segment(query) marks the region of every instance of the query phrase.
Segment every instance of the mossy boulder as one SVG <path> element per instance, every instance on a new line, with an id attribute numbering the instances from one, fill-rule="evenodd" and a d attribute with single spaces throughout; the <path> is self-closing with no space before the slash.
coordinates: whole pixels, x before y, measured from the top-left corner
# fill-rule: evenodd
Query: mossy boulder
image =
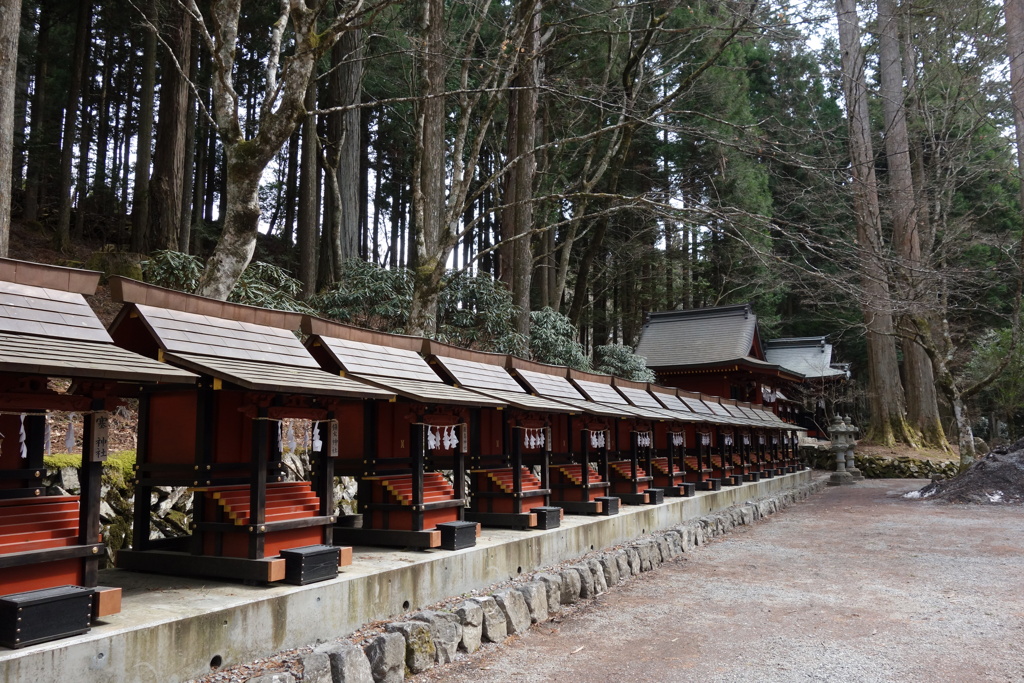
<path id="1" fill-rule="evenodd" d="M 88 258 L 85 264 L 86 269 L 102 272 L 104 283 L 112 274 L 141 281 L 143 277 L 141 265 L 143 258 L 140 254 L 129 252 L 119 251 L 112 245 L 108 245 L 103 249 L 92 253 Z"/>

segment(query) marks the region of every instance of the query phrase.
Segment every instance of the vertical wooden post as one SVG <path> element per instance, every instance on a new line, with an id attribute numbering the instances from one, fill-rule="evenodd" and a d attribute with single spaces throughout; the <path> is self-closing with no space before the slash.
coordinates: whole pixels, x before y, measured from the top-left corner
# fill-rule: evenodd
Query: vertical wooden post
<path id="1" fill-rule="evenodd" d="M 413 531 L 423 531 L 424 515 L 422 508 L 423 502 L 424 470 L 427 442 L 425 431 L 428 427 L 423 424 L 412 424 L 410 438 L 410 446 L 412 457 L 412 507 Z"/>
<path id="2" fill-rule="evenodd" d="M 635 494 L 639 493 L 638 471 L 639 461 L 639 433 L 635 428 L 630 431 L 630 457 L 631 483 L 632 493 Z"/>
<path id="3" fill-rule="evenodd" d="M 653 468 L 654 442 L 655 436 L 653 423 L 650 429 L 647 433 L 647 437 L 649 440 L 649 444 L 644 447 L 645 458 L 644 459 L 645 468 L 648 476 L 653 476 Z M 668 482 L 670 487 L 672 485 L 674 480 L 672 471 L 670 466 L 669 473 L 669 477 Z M 654 485 L 652 479 L 652 488 Z"/>
<path id="4" fill-rule="evenodd" d="M 151 392 L 144 389 L 139 399 L 137 429 L 136 466 L 140 483 L 136 484 L 133 511 L 132 549 L 138 551 L 147 550 L 150 544 L 149 540 L 152 487 L 141 485 L 143 468 L 149 461 L 149 426 L 151 402 Z"/>
<path id="5" fill-rule="evenodd" d="M 523 512 L 522 505 L 522 475 L 521 471 L 523 463 L 522 446 L 523 438 L 525 438 L 525 427 L 518 430 L 512 430 L 513 435 L 511 453 L 512 451 L 511 465 L 513 469 L 513 491 L 514 497 L 513 502 L 514 508 L 513 512 L 518 513 Z"/>
<path id="6" fill-rule="evenodd" d="M 106 454 L 106 442 L 100 443 L 97 432 L 106 429 L 106 424 L 99 425 L 97 421 L 107 419 L 106 414 L 86 414 L 83 423 L 83 442 L 82 465 L 79 476 L 80 484 L 80 505 L 78 539 L 80 545 L 98 544 L 100 532 L 100 504 L 102 467 Z M 100 554 L 83 558 L 83 574 L 82 585 L 86 587 L 97 586 Z M 104 407 L 104 400 L 95 398 L 90 405 L 90 411 L 102 411 Z"/>
<path id="7" fill-rule="evenodd" d="M 252 459 L 250 473 L 250 525 L 248 555 L 249 559 L 263 559 L 265 547 L 265 534 L 261 529 L 266 522 L 266 492 L 269 451 L 268 439 L 269 433 L 268 408 L 260 407 L 257 412 L 257 417 L 252 424 Z"/>
<path id="8" fill-rule="evenodd" d="M 471 441 L 478 444 L 474 452 L 480 454 L 479 445 L 481 441 L 479 423 L 477 419 L 475 440 L 469 435 L 470 425 L 464 425 L 459 444 L 456 448 L 454 455 L 453 472 L 454 488 L 458 499 L 463 501 L 463 505 L 457 509 L 457 516 L 460 521 L 464 521 L 465 515 L 466 469 L 466 452 Z"/>
<path id="9" fill-rule="evenodd" d="M 314 471 L 315 475 L 315 492 L 320 501 L 319 516 L 334 516 L 335 505 L 334 494 L 334 471 L 335 459 L 338 453 L 338 428 L 334 411 L 327 411 L 327 421 L 320 423 L 321 440 L 325 443 L 317 459 Z M 333 545 L 333 524 L 325 524 L 323 528 L 323 544 L 328 545 Z"/>
<path id="10" fill-rule="evenodd" d="M 542 488 L 549 492 L 544 496 L 545 506 L 550 506 L 551 502 L 550 471 L 550 463 L 552 450 L 553 430 L 550 426 L 544 427 L 545 443 L 542 451 L 541 470 L 541 476 Z"/>
<path id="11" fill-rule="evenodd" d="M 25 418 L 26 444 L 27 458 L 24 467 L 28 469 L 36 469 L 41 470 L 45 467 L 44 463 L 46 412 L 26 413 Z M 38 486 L 41 482 L 37 480 L 34 484 Z"/>
<path id="12" fill-rule="evenodd" d="M 212 464 L 213 452 L 215 405 L 214 395 L 210 380 L 202 379 L 197 390 L 196 401 L 196 427 L 194 461 L 197 473 L 205 471 L 205 465 Z M 193 532 L 190 543 L 190 552 L 194 555 L 204 555 L 203 534 L 208 532 L 199 532 L 198 527 L 205 519 L 205 495 L 201 492 L 195 492 L 193 500 Z M 219 531 L 216 535 L 217 553 L 221 544 L 221 536 Z"/>

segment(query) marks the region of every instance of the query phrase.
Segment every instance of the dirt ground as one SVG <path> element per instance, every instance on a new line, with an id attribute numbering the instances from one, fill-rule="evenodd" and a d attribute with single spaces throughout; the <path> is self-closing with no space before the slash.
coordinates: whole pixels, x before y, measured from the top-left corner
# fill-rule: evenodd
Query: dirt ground
<path id="1" fill-rule="evenodd" d="M 732 533 L 611 591 L 500 646 L 491 645 L 453 665 L 416 677 L 415 681 L 587 681 L 719 681 L 723 682 L 806 681 L 853 682 L 1024 681 L 1024 510 L 1019 506 L 937 505 L 900 496 L 923 485 L 923 481 L 871 480 L 849 487 L 832 488 L 755 525 L 736 529 Z"/>

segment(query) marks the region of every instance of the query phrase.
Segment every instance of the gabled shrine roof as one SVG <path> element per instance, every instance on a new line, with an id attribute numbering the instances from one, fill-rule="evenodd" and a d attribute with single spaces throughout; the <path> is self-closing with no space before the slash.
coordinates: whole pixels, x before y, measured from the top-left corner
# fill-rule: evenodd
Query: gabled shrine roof
<path id="1" fill-rule="evenodd" d="M 841 378 L 846 376 L 846 371 L 832 367 L 832 345 L 828 343 L 826 335 L 817 337 L 781 338 L 769 340 L 765 345 L 766 358 L 770 362 L 802 375 L 806 378 Z"/>
<path id="2" fill-rule="evenodd" d="M 761 345 L 756 316 L 749 303 L 719 307 L 649 313 L 635 352 L 646 359 L 647 366 L 655 370 L 677 368 L 708 368 L 728 363 L 736 363 L 755 369 L 776 372 L 782 369 L 766 360 Z"/>
<path id="3" fill-rule="evenodd" d="M 393 398 L 393 393 L 334 375 L 323 370 L 294 334 L 301 324 L 301 314 L 240 305 L 174 291 L 118 277 L 111 277 L 111 296 L 126 304 L 110 328 L 123 344 L 149 353 L 154 347 L 158 356 L 175 365 L 252 390 L 362 398 Z"/>
<path id="4" fill-rule="evenodd" d="M 494 354 L 467 350 L 428 340 L 425 344 L 425 351 L 432 366 L 438 367 L 454 381 L 456 386 L 506 402 L 514 408 L 546 412 L 567 413 L 576 412 L 570 406 L 538 396 L 530 394 L 511 376 L 505 368 L 507 356 L 503 354 Z"/>
<path id="5" fill-rule="evenodd" d="M 341 372 L 360 381 L 387 389 L 407 398 L 426 403 L 491 407 L 505 407 L 506 401 L 446 384 L 419 353 L 425 341 L 420 338 L 369 331 L 306 315 L 302 322 L 303 330 L 312 335 L 307 343 L 315 348 L 322 348 Z"/>
<path id="6" fill-rule="evenodd" d="M 101 273 L 7 259 L 0 259 L 0 371 L 48 376 L 115 380 L 122 381 L 192 383 L 197 378 L 191 373 L 117 347 L 83 296 L 95 293 Z"/>

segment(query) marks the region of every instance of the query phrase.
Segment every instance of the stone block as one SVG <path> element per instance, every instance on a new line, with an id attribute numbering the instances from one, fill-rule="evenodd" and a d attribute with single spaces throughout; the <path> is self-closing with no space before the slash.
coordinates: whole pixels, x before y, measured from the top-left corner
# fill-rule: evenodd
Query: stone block
<path id="1" fill-rule="evenodd" d="M 462 638 L 462 626 L 460 617 L 452 613 L 429 611 L 423 611 L 411 615 L 410 620 L 426 622 L 430 627 L 436 651 L 436 664 L 447 664 L 453 661 Z"/>
<path id="2" fill-rule="evenodd" d="M 549 615 L 559 611 L 562 603 L 561 597 L 562 593 L 562 580 L 561 576 L 556 574 L 545 573 L 537 576 L 537 579 L 545 585 L 547 593 L 547 607 Z"/>
<path id="3" fill-rule="evenodd" d="M 462 627 L 462 639 L 461 646 L 467 652 L 472 653 L 480 648 L 482 640 L 483 611 L 479 604 L 471 600 L 466 600 L 459 604 L 453 612 L 459 617 Z"/>
<path id="4" fill-rule="evenodd" d="M 325 652 L 315 651 L 302 657 L 303 671 L 303 683 L 333 683 L 333 677 L 331 671 L 331 665 L 329 656 Z"/>
<path id="5" fill-rule="evenodd" d="M 674 555 L 672 547 L 668 537 L 664 535 L 661 535 L 656 538 L 657 543 L 656 547 L 658 551 L 652 556 L 656 557 L 660 557 L 660 561 L 663 562 L 673 559 Z"/>
<path id="6" fill-rule="evenodd" d="M 565 605 L 574 604 L 579 601 L 582 588 L 580 575 L 575 569 L 566 569 L 560 573 L 561 579 L 561 604 Z"/>
<path id="7" fill-rule="evenodd" d="M 619 583 L 619 573 L 618 564 L 615 555 L 611 553 L 606 553 L 601 556 L 598 561 L 600 562 L 604 576 L 606 585 L 611 588 Z"/>
<path id="8" fill-rule="evenodd" d="M 392 622 L 385 625 L 386 632 L 393 633 L 400 633 L 405 639 L 406 643 L 405 662 L 409 673 L 416 674 L 421 673 L 433 667 L 436 660 L 436 650 L 430 628 L 427 624 L 417 621 L 408 621 L 404 622 Z"/>
<path id="9" fill-rule="evenodd" d="M 492 595 L 495 601 L 504 613 L 506 618 L 506 630 L 509 635 L 518 635 L 528 630 L 531 623 L 531 616 L 529 608 L 522 593 L 513 588 L 498 591 Z"/>
<path id="10" fill-rule="evenodd" d="M 405 676 L 405 665 L 406 643 L 404 636 L 399 633 L 384 633 L 370 640 L 363 650 L 370 664 L 371 670 L 375 683 L 403 683 Z M 305 679 L 302 683 L 307 683 Z"/>
<path id="11" fill-rule="evenodd" d="M 595 595 L 599 595 L 608 591 L 608 585 L 604 573 L 603 567 L 599 560 L 595 559 L 589 559 L 586 563 L 590 570 L 593 578 Z"/>
<path id="12" fill-rule="evenodd" d="M 640 574 L 642 570 L 641 568 L 642 562 L 640 555 L 637 548 L 631 546 L 626 549 L 627 557 L 630 568 L 631 575 L 636 576 Z"/>
<path id="13" fill-rule="evenodd" d="M 628 556 L 626 552 L 622 550 L 617 550 L 614 554 L 618 570 L 619 581 L 622 582 L 632 577 Z"/>
<path id="14" fill-rule="evenodd" d="M 368 659 L 361 648 L 347 641 L 340 641 L 319 646 L 313 652 L 326 654 L 329 658 L 332 678 L 334 683 L 375 683 Z"/>
<path id="15" fill-rule="evenodd" d="M 580 591 L 579 596 L 583 599 L 589 599 L 595 597 L 594 577 L 589 566 L 585 564 L 579 564 L 568 567 L 571 570 L 577 572 L 580 579 Z"/>
<path id="16" fill-rule="evenodd" d="M 547 620 L 549 616 L 547 584 L 540 580 L 536 580 L 515 587 L 523 596 L 529 610 L 532 623 L 539 623 Z"/>
<path id="17" fill-rule="evenodd" d="M 482 610 L 483 618 L 482 623 L 483 627 L 482 636 L 484 641 L 499 643 L 504 641 L 508 634 L 506 616 L 493 597 L 487 596 L 470 599 L 479 605 Z"/>

